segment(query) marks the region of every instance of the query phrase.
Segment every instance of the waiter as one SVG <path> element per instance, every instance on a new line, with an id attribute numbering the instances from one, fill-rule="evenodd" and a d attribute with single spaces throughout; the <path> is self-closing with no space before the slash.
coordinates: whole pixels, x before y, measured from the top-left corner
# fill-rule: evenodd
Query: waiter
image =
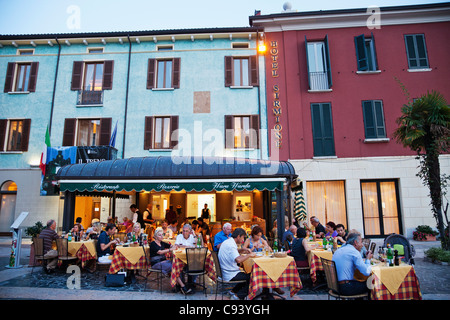
<path id="1" fill-rule="evenodd" d="M 143 215 L 139 210 L 135 204 L 132 204 L 130 207 L 130 209 L 133 213 L 133 220 L 132 218 L 133 224 L 139 222 L 141 226 L 141 228 L 145 229 L 145 223 L 143 217 Z"/>

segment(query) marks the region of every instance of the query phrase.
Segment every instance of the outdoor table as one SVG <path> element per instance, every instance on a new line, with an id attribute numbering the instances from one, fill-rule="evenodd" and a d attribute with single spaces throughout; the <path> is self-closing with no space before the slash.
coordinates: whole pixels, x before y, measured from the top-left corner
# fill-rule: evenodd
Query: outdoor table
<path id="1" fill-rule="evenodd" d="M 317 271 L 324 271 L 320 258 L 323 258 L 328 260 L 332 260 L 333 253 L 329 251 L 322 249 L 317 248 L 312 250 L 308 253 L 309 257 L 310 271 L 310 276 L 312 280 L 313 283 L 315 283 L 317 279 Z"/>
<path id="2" fill-rule="evenodd" d="M 419 282 L 414 269 L 411 265 L 402 263 L 400 266 L 389 267 L 384 263 L 372 266 L 372 272 L 373 280 L 370 294 L 372 300 L 422 300 L 422 295 L 420 289 Z"/>
<path id="3" fill-rule="evenodd" d="M 302 285 L 296 266 L 294 258 L 290 256 L 280 258 L 269 256 L 255 256 L 257 257 L 247 259 L 243 264 L 244 269 L 246 273 L 251 273 L 248 299 L 251 300 L 256 297 L 256 294 L 259 289 L 266 288 L 275 288 L 290 287 L 290 297 L 294 296 L 302 287 Z"/>
<path id="4" fill-rule="evenodd" d="M 111 265 L 109 271 L 110 275 L 116 273 L 122 269 L 135 270 L 146 270 L 147 268 L 146 258 L 144 254 L 143 246 L 128 247 L 120 246 L 116 246 L 112 259 Z M 145 251 L 149 250 L 149 246 L 145 246 Z"/>
<path id="5" fill-rule="evenodd" d="M 187 264 L 186 248 L 181 248 L 173 252 L 172 269 L 171 274 L 171 278 L 170 283 L 173 288 L 177 284 L 176 280 L 181 274 L 185 265 Z M 216 282 L 216 277 L 213 258 L 210 251 L 208 251 L 205 263 L 205 269 L 209 278 L 213 281 Z"/>
<path id="6" fill-rule="evenodd" d="M 95 260 L 97 259 L 96 250 L 95 246 L 94 241 L 90 240 L 86 241 L 79 241 L 75 242 L 75 241 L 68 242 L 68 252 L 71 256 L 75 256 L 81 261 L 81 265 L 83 269 L 84 268 L 88 260 Z"/>

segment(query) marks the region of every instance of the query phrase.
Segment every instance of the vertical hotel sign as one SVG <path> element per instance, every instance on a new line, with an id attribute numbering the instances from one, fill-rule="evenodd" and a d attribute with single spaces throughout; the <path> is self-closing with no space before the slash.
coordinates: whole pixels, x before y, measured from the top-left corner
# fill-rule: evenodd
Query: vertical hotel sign
<path id="1" fill-rule="evenodd" d="M 275 123 L 273 128 L 275 131 L 275 145 L 277 148 L 281 148 L 282 142 L 282 126 L 280 122 L 280 119 L 282 111 L 281 104 L 279 99 L 280 95 L 278 83 L 275 80 L 273 87 L 273 100 L 272 109 L 275 120 Z M 271 72 L 272 78 L 278 78 L 279 74 L 278 73 L 278 45 L 277 41 L 271 41 L 271 46 L 270 50 L 271 58 Z"/>

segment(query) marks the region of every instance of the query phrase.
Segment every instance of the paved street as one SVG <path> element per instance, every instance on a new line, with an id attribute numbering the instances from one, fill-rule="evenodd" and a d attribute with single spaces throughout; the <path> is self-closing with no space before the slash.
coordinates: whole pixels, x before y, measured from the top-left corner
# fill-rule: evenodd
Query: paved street
<path id="1" fill-rule="evenodd" d="M 210 282 L 208 286 L 207 298 L 200 290 L 186 297 L 174 291 L 166 280 L 163 286 L 163 294 L 159 292 L 156 283 L 148 283 L 144 292 L 145 283 L 144 279 L 138 277 L 136 283 L 117 288 L 108 288 L 104 286 L 104 278 L 107 271 L 103 270 L 92 273 L 81 272 L 81 290 L 67 288 L 67 281 L 70 275 L 61 270 L 49 275 L 43 273 L 41 268 L 35 267 L 32 274 L 32 268 L 28 266 L 30 246 L 30 240 L 23 239 L 21 264 L 25 267 L 14 269 L 5 268 L 9 264 L 10 245 L 11 239 L 5 238 L 0 238 L 0 299 L 5 300 L 104 300 L 106 290 L 108 299 L 119 300 L 215 300 L 215 286 Z M 438 247 L 438 242 L 412 242 L 416 249 L 415 266 L 424 300 L 450 300 L 450 267 L 431 263 L 423 260 L 423 251 L 430 247 Z M 304 288 L 291 298 L 285 293 L 286 298 L 294 300 L 328 300 L 325 288 L 314 290 L 310 286 L 307 277 L 301 276 Z M 229 299 L 226 294 L 224 299 Z"/>

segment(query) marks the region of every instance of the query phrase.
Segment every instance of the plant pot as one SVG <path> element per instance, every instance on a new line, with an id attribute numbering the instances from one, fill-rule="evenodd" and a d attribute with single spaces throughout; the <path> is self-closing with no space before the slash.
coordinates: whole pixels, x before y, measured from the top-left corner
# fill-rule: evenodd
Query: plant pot
<path id="1" fill-rule="evenodd" d="M 436 236 L 429 234 L 426 235 L 426 240 L 422 240 L 425 241 L 436 241 Z"/>

